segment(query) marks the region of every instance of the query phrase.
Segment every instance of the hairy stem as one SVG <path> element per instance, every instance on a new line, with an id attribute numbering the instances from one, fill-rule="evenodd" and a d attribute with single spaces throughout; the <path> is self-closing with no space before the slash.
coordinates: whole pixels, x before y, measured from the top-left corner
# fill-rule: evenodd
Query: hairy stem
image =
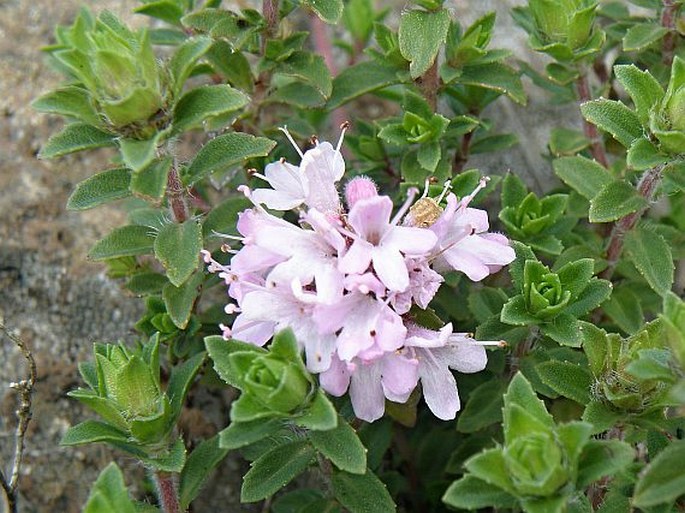
<path id="1" fill-rule="evenodd" d="M 453 176 L 461 172 L 464 168 L 468 160 L 470 152 L 470 147 L 473 137 L 474 131 L 467 133 L 463 135 L 462 140 L 460 147 L 455 154 L 452 168 L 452 172 Z"/>
<path id="2" fill-rule="evenodd" d="M 679 4 L 676 4 L 674 0 L 663 0 L 663 9 L 661 17 L 661 25 L 670 31 L 664 36 L 662 43 L 662 62 L 666 65 L 670 67 L 673 61 L 677 35 L 675 28 L 675 24 L 680 6 Z"/>
<path id="3" fill-rule="evenodd" d="M 648 208 L 648 205 L 646 207 L 627 215 L 616 221 L 612 229 L 607 249 L 606 255 L 608 266 L 599 276 L 605 279 L 610 279 L 621 256 L 623 250 L 625 234 L 633 229 Z M 638 184 L 637 189 L 638 194 L 644 198 L 649 203 L 653 198 L 662 176 L 663 165 L 661 165 L 645 171 Z"/>
<path id="4" fill-rule="evenodd" d="M 262 13 L 266 21 L 266 25 L 262 39 L 262 54 L 264 54 L 267 40 L 271 38 L 276 34 L 279 22 L 279 0 L 263 0 L 262 5 Z"/>
<path id="5" fill-rule="evenodd" d="M 155 471 L 154 477 L 157 487 L 159 501 L 163 513 L 182 513 L 175 480 L 175 475 L 171 473 L 160 471 Z"/>
<path id="6" fill-rule="evenodd" d="M 419 87 L 424 97 L 434 112 L 437 112 L 437 96 L 440 85 L 440 78 L 438 72 L 438 60 L 437 56 L 431 67 L 417 81 Z"/>
<path id="7" fill-rule="evenodd" d="M 596 126 L 584 119 L 583 125 L 585 137 L 591 142 L 591 152 L 594 159 L 606 168 L 609 166 L 604 147 L 598 133 Z M 583 71 L 576 82 L 576 89 L 578 98 L 581 103 L 589 101 L 592 99 L 590 88 L 586 71 Z"/>
<path id="8" fill-rule="evenodd" d="M 186 199 L 186 192 L 178 174 L 178 172 L 175 165 L 172 165 L 167 180 L 167 196 L 169 204 L 174 220 L 178 223 L 184 223 L 189 217 Z"/>
<path id="9" fill-rule="evenodd" d="M 14 436 L 15 446 L 11 471 L 8 480 L 0 467 L 0 486 L 5 494 L 9 513 L 14 513 L 18 512 L 17 497 L 17 490 L 25 445 L 26 432 L 32 416 L 32 395 L 37 375 L 36 363 L 31 352 L 23 340 L 13 334 L 0 321 L 0 329 L 19 349 L 28 364 L 28 377 L 17 383 L 11 383 L 10 387 L 17 391 L 19 398 L 19 404 L 16 411 L 17 423 Z"/>
<path id="10" fill-rule="evenodd" d="M 531 326 L 528 335 L 524 341 L 516 345 L 513 352 L 510 367 L 509 376 L 510 380 L 518 371 L 520 367 L 520 360 L 529 353 L 538 337 L 540 332 L 538 326 Z"/>

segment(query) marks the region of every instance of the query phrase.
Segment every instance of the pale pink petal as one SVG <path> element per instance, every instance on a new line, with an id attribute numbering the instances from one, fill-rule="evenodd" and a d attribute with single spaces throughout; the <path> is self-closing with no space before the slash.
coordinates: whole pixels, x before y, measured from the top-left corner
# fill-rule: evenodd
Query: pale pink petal
<path id="1" fill-rule="evenodd" d="M 345 364 L 335 355 L 332 356 L 330 367 L 319 375 L 319 381 L 320 385 L 325 391 L 334 396 L 339 397 L 343 395 L 347 390 L 350 383 L 350 374 Z"/>
<path id="2" fill-rule="evenodd" d="M 355 415 L 359 418 L 368 422 L 372 422 L 383 416 L 385 401 L 381 381 L 380 366 L 375 363 L 358 365 L 351 377 L 350 390 L 350 396 Z"/>
<path id="3" fill-rule="evenodd" d="M 405 346 L 412 347 L 437 348 L 445 346 L 452 333 L 452 325 L 450 322 L 438 331 L 433 330 L 411 323 L 407 327 L 407 337 L 405 341 Z"/>
<path id="4" fill-rule="evenodd" d="M 296 196 L 276 190 L 268 189 L 255 189 L 252 193 L 251 198 L 257 203 L 263 204 L 270 209 L 282 211 L 292 210 L 303 203 L 305 197 Z"/>
<path id="5" fill-rule="evenodd" d="M 434 349 L 433 352 L 451 368 L 463 373 L 473 373 L 481 371 L 487 366 L 487 354 L 485 348 L 472 339 L 469 339 L 458 334 L 454 334 L 450 339 L 450 343 L 446 347 Z"/>
<path id="6" fill-rule="evenodd" d="M 460 225 L 469 225 L 475 233 L 485 232 L 489 229 L 488 214 L 485 210 L 471 208 L 467 208 L 456 214 L 457 219 L 455 220 Z"/>
<path id="7" fill-rule="evenodd" d="M 489 268 L 476 256 L 466 250 L 462 249 L 461 245 L 456 245 L 449 250 L 444 252 L 442 256 L 452 269 L 463 272 L 473 281 L 480 281 L 489 275 Z"/>
<path id="8" fill-rule="evenodd" d="M 238 274 L 243 274 L 255 272 L 259 272 L 274 266 L 279 263 L 284 261 L 285 257 L 253 245 L 248 245 L 241 248 L 239 252 L 234 255 L 231 260 L 231 270 Z"/>
<path id="9" fill-rule="evenodd" d="M 265 345 L 267 341 L 271 339 L 274 334 L 276 323 L 271 321 L 257 321 L 251 320 L 242 314 L 236 317 L 233 323 L 231 330 L 233 338 L 245 342 L 260 346 Z"/>
<path id="10" fill-rule="evenodd" d="M 305 177 L 298 167 L 286 162 L 277 161 L 266 165 L 264 173 L 267 179 L 272 188 L 294 198 L 299 197 L 301 203 L 305 198 L 307 191 L 307 183 Z"/>
<path id="11" fill-rule="evenodd" d="M 373 248 L 372 258 L 374 269 L 376 273 L 385 286 L 390 290 L 400 292 L 406 290 L 409 285 L 409 276 L 404 257 L 395 248 L 381 246 Z"/>
<path id="12" fill-rule="evenodd" d="M 338 260 L 338 269 L 342 272 L 348 274 L 361 274 L 367 270 L 371 261 L 374 247 L 366 241 L 361 239 L 356 239 L 352 245 L 344 256 Z"/>
<path id="13" fill-rule="evenodd" d="M 381 245 L 392 247 L 402 252 L 407 256 L 423 256 L 432 250 L 438 240 L 436 235 L 430 230 L 423 228 L 396 226 L 388 230 L 381 241 Z"/>
<path id="14" fill-rule="evenodd" d="M 370 198 L 364 199 L 358 201 L 351 210 L 348 216 L 348 222 L 354 228 L 355 232 L 372 244 L 378 244 L 381 240 L 385 232 L 389 227 L 390 216 L 392 212 L 393 206 L 391 199 L 386 196 L 378 196 Z"/>
<path id="15" fill-rule="evenodd" d="M 329 143 L 324 142 L 309 150 L 305 153 L 300 164 L 300 169 L 305 176 L 309 186 L 306 204 L 323 212 L 339 211 L 341 207 L 338 192 L 335 184 L 342 176 L 344 172 L 344 162 L 341 154 L 334 149 Z"/>
<path id="16" fill-rule="evenodd" d="M 450 371 L 446 362 L 435 352 L 440 350 L 416 348 L 416 353 L 420 363 L 418 372 L 421 381 L 424 400 L 435 416 L 443 420 L 449 420 L 454 419 L 461 406 L 457 390 L 457 385 L 454 377 Z"/>
<path id="17" fill-rule="evenodd" d="M 416 386 L 418 382 L 418 360 L 409 357 L 403 354 L 393 353 L 388 353 L 382 360 L 381 366 L 383 390 L 387 399 L 399 403 L 403 403 L 407 401 L 409 396 Z"/>
<path id="18" fill-rule="evenodd" d="M 406 338 L 407 330 L 401 317 L 390 308 L 382 304 L 380 314 L 377 319 L 375 327 L 375 342 L 379 348 L 386 352 L 393 351 L 403 346 Z"/>

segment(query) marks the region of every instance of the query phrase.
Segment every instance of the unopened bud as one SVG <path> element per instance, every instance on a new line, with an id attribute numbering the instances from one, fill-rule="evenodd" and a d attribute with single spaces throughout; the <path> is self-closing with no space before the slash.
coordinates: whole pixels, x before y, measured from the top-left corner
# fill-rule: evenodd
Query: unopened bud
<path id="1" fill-rule="evenodd" d="M 360 176 L 354 178 L 348 182 L 345 188 L 345 198 L 349 209 L 351 209 L 357 201 L 377 196 L 378 192 L 375 183 L 369 178 L 364 176 Z"/>

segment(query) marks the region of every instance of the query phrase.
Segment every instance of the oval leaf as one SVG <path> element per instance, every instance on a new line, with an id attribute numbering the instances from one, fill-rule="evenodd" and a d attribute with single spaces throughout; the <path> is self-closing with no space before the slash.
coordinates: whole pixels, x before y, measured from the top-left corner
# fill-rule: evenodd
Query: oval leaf
<path id="1" fill-rule="evenodd" d="M 396 507 L 386 487 L 369 469 L 365 474 L 361 475 L 344 472 L 334 472 L 332 479 L 332 483 L 334 494 L 338 501 L 352 513 L 391 513 L 396 511 Z"/>
<path id="2" fill-rule="evenodd" d="M 115 229 L 109 234 L 94 245 L 88 253 L 88 257 L 93 260 L 102 260 L 127 256 L 133 256 L 151 253 L 153 249 L 154 241 L 154 236 L 151 232 L 150 228 L 145 226 L 131 225 Z"/>
<path id="3" fill-rule="evenodd" d="M 174 133 L 181 132 L 201 125 L 206 119 L 227 114 L 242 108 L 249 102 L 249 97 L 243 93 L 227 85 L 216 85 L 199 87 L 188 92 L 178 102 L 174 110 Z"/>
<path id="4" fill-rule="evenodd" d="M 311 431 L 308 436 L 314 447 L 333 463 L 338 469 L 355 474 L 365 474 L 367 465 L 366 455 L 367 451 L 356 434 L 355 430 L 340 417 L 338 420 L 338 426 L 334 429 L 326 431 Z"/>
<path id="5" fill-rule="evenodd" d="M 129 170 L 125 168 L 114 168 L 99 173 L 79 183 L 69 198 L 67 204 L 67 209 L 72 210 L 83 210 L 92 208 L 108 202 L 124 198 L 130 196 L 129 186 L 131 179 L 131 174 Z"/>
<path id="6" fill-rule="evenodd" d="M 74 123 L 68 125 L 60 132 L 52 136 L 41 149 L 38 157 L 44 159 L 53 158 L 84 150 L 115 145 L 115 139 L 113 135 L 88 124 L 82 123 Z"/>
<path id="7" fill-rule="evenodd" d="M 625 249 L 630 259 L 641 274 L 645 277 L 651 288 L 659 294 L 663 295 L 670 291 L 674 278 L 673 257 L 669 246 L 660 234 L 643 227 L 637 227 L 625 236 Z"/>
<path id="8" fill-rule="evenodd" d="M 638 194 L 634 187 L 627 183 L 622 181 L 615 181 L 609 183 L 603 187 L 595 197 L 591 200 L 589 214 L 589 220 L 593 223 L 611 222 L 644 208 L 647 204 L 646 200 Z"/>
<path id="9" fill-rule="evenodd" d="M 401 17 L 399 29 L 399 46 L 402 56 L 410 62 L 410 76 L 415 79 L 425 74 L 435 61 L 441 46 L 445 42 L 450 22 L 450 17 L 448 12 L 444 10 L 434 12 L 416 11 L 405 12 Z"/>
<path id="10" fill-rule="evenodd" d="M 154 250 L 156 258 L 160 261 L 167 271 L 167 275 L 171 283 L 177 287 L 184 283 L 200 264 L 198 258 L 202 245 L 202 234 L 201 227 L 195 220 L 191 219 L 181 224 L 174 223 L 165 225 L 159 232 L 154 243 Z"/>
<path id="11" fill-rule="evenodd" d="M 594 124 L 603 130 L 609 133 L 626 148 L 630 147 L 634 140 L 643 136 L 642 126 L 636 114 L 622 103 L 617 101 L 602 99 L 598 99 L 581 104 L 581 111 L 586 120 Z"/>

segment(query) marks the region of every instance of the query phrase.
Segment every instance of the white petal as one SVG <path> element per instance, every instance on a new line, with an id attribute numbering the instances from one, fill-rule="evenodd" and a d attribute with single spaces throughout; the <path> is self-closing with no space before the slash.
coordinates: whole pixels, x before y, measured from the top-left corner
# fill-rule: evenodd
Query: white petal
<path id="1" fill-rule="evenodd" d="M 374 248 L 372 252 L 372 258 L 374 269 L 380 279 L 387 288 L 392 291 L 403 292 L 409 287 L 409 276 L 405 260 L 399 251 L 392 247 L 379 246 Z"/>
<path id="2" fill-rule="evenodd" d="M 351 377 L 350 390 L 350 395 L 355 415 L 359 418 L 368 422 L 372 422 L 383 416 L 385 400 L 381 383 L 381 378 L 379 366 L 374 363 L 366 365 L 362 364 L 358 365 Z"/>
<path id="3" fill-rule="evenodd" d="M 435 416 L 443 420 L 449 420 L 454 419 L 461 406 L 456 382 L 446 363 L 433 352 L 439 350 L 423 349 L 416 349 L 418 359 L 419 357 L 419 375 L 422 385 L 424 400 Z"/>

